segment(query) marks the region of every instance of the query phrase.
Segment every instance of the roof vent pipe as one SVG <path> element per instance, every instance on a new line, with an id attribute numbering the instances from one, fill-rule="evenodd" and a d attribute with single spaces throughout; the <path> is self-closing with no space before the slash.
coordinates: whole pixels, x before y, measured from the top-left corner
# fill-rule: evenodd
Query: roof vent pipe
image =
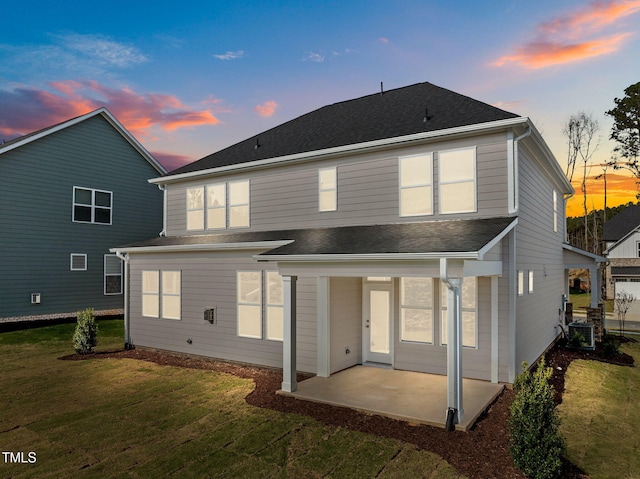
<path id="1" fill-rule="evenodd" d="M 380 93 L 381 97 L 384 91 L 383 86 L 383 82 L 380 82 Z"/>

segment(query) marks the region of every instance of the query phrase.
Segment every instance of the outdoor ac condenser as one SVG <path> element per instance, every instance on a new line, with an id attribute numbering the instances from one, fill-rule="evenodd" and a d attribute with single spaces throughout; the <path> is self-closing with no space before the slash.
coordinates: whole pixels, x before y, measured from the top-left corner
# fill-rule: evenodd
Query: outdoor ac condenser
<path id="1" fill-rule="evenodd" d="M 569 324 L 569 341 L 571 342 L 572 338 L 578 333 L 582 335 L 585 341 L 585 343 L 582 348 L 583 349 L 595 350 L 594 324 L 589 323 L 577 322 L 573 322 Z"/>

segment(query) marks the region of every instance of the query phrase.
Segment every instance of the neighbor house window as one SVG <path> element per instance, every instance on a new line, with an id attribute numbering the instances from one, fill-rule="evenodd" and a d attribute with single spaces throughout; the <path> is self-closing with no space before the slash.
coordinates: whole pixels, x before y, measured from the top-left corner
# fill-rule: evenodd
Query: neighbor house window
<path id="1" fill-rule="evenodd" d="M 244 180 L 242 181 L 231 182 L 228 184 L 229 190 L 229 227 L 233 228 L 238 227 L 249 227 L 250 223 L 250 184 L 249 180 Z"/>
<path id="2" fill-rule="evenodd" d="M 637 257 L 639 257 L 640 259 L 640 242 L 637 242 Z"/>
<path id="3" fill-rule="evenodd" d="M 112 192 L 86 188 L 74 187 L 73 194 L 73 221 L 77 222 L 101 224 L 111 224 L 112 220 Z"/>
<path id="4" fill-rule="evenodd" d="M 444 214 L 471 212 L 476 211 L 476 152 L 474 147 L 440 152 L 438 157 L 440 212 Z"/>
<path id="5" fill-rule="evenodd" d="M 520 270 L 519 272 L 518 270 L 518 296 L 522 296 L 524 293 L 524 272 Z"/>
<path id="6" fill-rule="evenodd" d="M 270 271 L 266 273 L 266 339 L 283 341 L 284 327 L 284 297 L 283 282 L 282 277 L 276 272 Z"/>
<path id="7" fill-rule="evenodd" d="M 208 185 L 207 188 L 207 229 L 226 229 L 226 184 L 223 183 Z"/>
<path id="8" fill-rule="evenodd" d="M 142 315 L 148 317 L 171 319 L 181 319 L 181 271 L 142 271 Z"/>
<path id="9" fill-rule="evenodd" d="M 189 188 L 186 190 L 187 210 L 187 230 L 204 230 L 204 187 L 197 187 L 195 188 Z"/>
<path id="10" fill-rule="evenodd" d="M 465 277 L 462 282 L 461 296 L 462 334 L 462 346 L 473 348 L 477 347 L 477 277 Z M 447 345 L 447 301 L 448 289 L 445 283 L 440 282 L 441 294 L 441 345 Z"/>
<path id="11" fill-rule="evenodd" d="M 433 208 L 432 158 L 431 153 L 421 155 L 402 157 L 399 160 L 399 179 L 400 191 L 399 195 L 400 209 L 400 216 L 415 216 L 433 214 Z"/>
<path id="12" fill-rule="evenodd" d="M 553 194 L 553 231 L 556 232 L 558 231 L 558 202 L 557 193 L 554 189 Z"/>
<path id="13" fill-rule="evenodd" d="M 335 211 L 337 208 L 337 170 L 336 166 L 331 168 L 323 168 L 319 170 L 319 211 Z"/>
<path id="14" fill-rule="evenodd" d="M 401 278 L 400 285 L 400 316 L 401 340 L 422 343 L 433 343 L 433 282 L 432 278 Z"/>
<path id="15" fill-rule="evenodd" d="M 122 261 L 115 255 L 108 254 L 104 256 L 104 295 L 122 294 Z"/>
<path id="16" fill-rule="evenodd" d="M 239 271 L 237 274 L 237 302 L 238 336 L 252 338 L 262 339 L 262 275 L 261 271 Z"/>
<path id="17" fill-rule="evenodd" d="M 534 272 L 533 270 L 529 270 L 528 273 L 528 292 L 529 294 L 533 293 L 534 277 Z"/>
<path id="18" fill-rule="evenodd" d="M 70 271 L 87 271 L 87 254 L 70 254 Z"/>

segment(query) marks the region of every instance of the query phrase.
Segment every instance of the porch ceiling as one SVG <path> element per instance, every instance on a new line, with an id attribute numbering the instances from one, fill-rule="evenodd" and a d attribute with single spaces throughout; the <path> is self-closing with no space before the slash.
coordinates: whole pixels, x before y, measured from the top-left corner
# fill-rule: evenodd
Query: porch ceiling
<path id="1" fill-rule="evenodd" d="M 447 408 L 447 377 L 443 376 L 416 372 L 361 366 L 355 366 L 325 378 L 315 377 L 299 382 L 297 391 L 291 393 L 282 391 L 278 393 L 300 399 L 340 406 L 414 423 L 431 425 L 444 428 Z M 456 429 L 465 431 L 472 427 L 478 418 L 504 389 L 503 385 L 477 380 L 463 379 L 463 393 L 464 417 L 460 424 L 456 424 Z"/>

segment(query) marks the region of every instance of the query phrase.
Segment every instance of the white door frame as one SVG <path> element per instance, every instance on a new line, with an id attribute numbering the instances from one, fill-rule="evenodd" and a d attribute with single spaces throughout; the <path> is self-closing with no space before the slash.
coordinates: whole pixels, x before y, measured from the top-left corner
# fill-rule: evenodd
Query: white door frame
<path id="1" fill-rule="evenodd" d="M 362 321 L 362 357 L 363 363 L 370 362 L 393 365 L 394 341 L 394 279 L 392 278 L 388 281 L 370 281 L 366 278 L 363 278 L 363 305 L 362 310 L 363 314 Z M 388 292 L 388 327 L 389 349 L 389 353 L 372 352 L 370 347 L 371 317 L 370 298 L 371 292 Z"/>

